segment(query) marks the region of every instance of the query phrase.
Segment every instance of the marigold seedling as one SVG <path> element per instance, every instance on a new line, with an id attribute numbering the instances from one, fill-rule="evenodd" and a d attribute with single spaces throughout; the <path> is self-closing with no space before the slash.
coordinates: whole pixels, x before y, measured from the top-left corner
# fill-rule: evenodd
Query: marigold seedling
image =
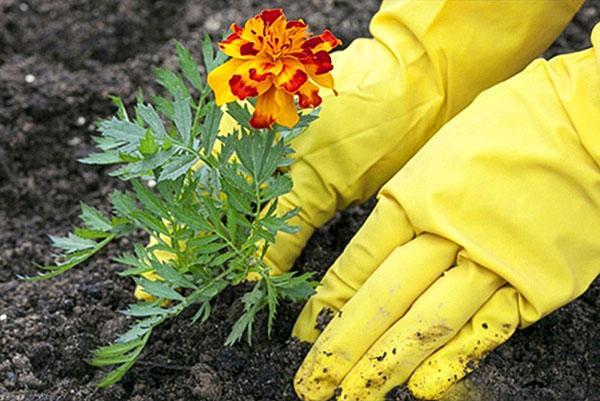
<path id="1" fill-rule="evenodd" d="M 260 76 L 242 76 L 246 85 L 264 85 L 255 93 L 259 100 L 241 104 L 232 101 L 249 97 L 233 95 L 225 110 L 237 123 L 237 128 L 222 133 L 219 127 L 224 111 L 211 97 L 211 89 L 201 78 L 199 66 L 189 50 L 178 42 L 176 48 L 180 71 L 155 69 L 156 80 L 166 93 L 146 101 L 140 93 L 131 116 L 120 97 L 111 98 L 117 109 L 116 115 L 98 123 L 100 135 L 94 139 L 99 151 L 79 160 L 87 164 L 117 166 L 109 174 L 129 183 L 131 190 L 125 192 L 116 190 L 109 195 L 113 215 L 107 216 L 89 205 L 81 204 L 81 226 L 65 237 L 51 237 L 54 246 L 62 251 L 56 264 L 42 267 L 39 276 L 26 278 L 32 281 L 52 278 L 86 261 L 115 239 L 129 236 L 142 230 L 152 238 L 147 245 L 135 244 L 133 250 L 116 257 L 115 261 L 126 267 L 119 275 L 132 277 L 146 300 L 131 304 L 123 313 L 136 319 L 135 323 L 112 344 L 97 349 L 91 362 L 94 366 L 114 368 L 97 385 L 104 387 L 119 381 L 138 359 L 154 328 L 188 308 L 196 308 L 192 322 L 205 321 L 211 314 L 211 301 L 227 287 L 245 282 L 250 275 L 259 278 L 242 298 L 244 310 L 225 342 L 228 346 L 245 337 L 251 342 L 253 322 L 258 312 L 267 308 L 269 334 L 281 299 L 304 300 L 313 293 L 315 284 L 308 274 L 287 273 L 273 277 L 263 257 L 279 232 L 293 233 L 296 229 L 287 223 L 299 210 L 276 215 L 277 198 L 291 190 L 292 181 L 282 168 L 292 164 L 290 141 L 305 130 L 317 117 L 318 109 L 299 115 L 294 105 L 295 123 L 285 127 L 276 124 L 280 110 L 273 106 L 265 108 L 264 97 L 268 91 L 279 91 L 289 99 L 298 94 L 300 107 L 317 106 L 318 102 L 307 103 L 302 99 L 308 89 L 313 100 L 317 97 L 313 80 L 331 87 L 329 50 L 338 42 L 328 31 L 319 36 L 309 36 L 306 24 L 300 21 L 287 21 L 281 10 L 266 10 L 246 23 L 246 29 L 261 24 L 270 41 L 289 40 L 295 51 L 280 52 L 282 58 L 274 58 L 273 47 L 258 49 L 252 60 L 240 62 L 233 58 L 224 64 L 226 55 L 216 52 L 208 35 L 202 43 L 204 65 L 212 83 L 239 95 L 236 76 L 253 70 L 243 63 L 263 62 L 263 56 L 281 65 L 281 70 L 260 70 Z M 226 54 L 232 46 L 246 46 L 242 28 L 232 25 L 233 32 L 220 44 Z M 216 73 L 233 64 L 241 68 L 224 82 L 218 82 Z M 292 82 L 299 74 L 287 71 L 290 65 L 303 69 L 306 79 Z M 271 113 L 267 124 L 254 124 L 257 113 Z"/>

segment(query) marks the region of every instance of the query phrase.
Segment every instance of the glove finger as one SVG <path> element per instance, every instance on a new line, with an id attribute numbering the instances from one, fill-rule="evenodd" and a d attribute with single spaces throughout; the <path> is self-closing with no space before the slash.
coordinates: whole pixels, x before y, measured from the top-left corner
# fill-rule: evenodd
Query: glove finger
<path id="1" fill-rule="evenodd" d="M 496 292 L 450 342 L 428 358 L 417 368 L 408 381 L 408 386 L 411 392 L 419 399 L 433 400 L 438 399 L 455 383 L 473 370 L 486 355 L 507 340 L 514 332 L 519 324 L 518 292 L 512 287 L 506 286 Z"/>
<path id="2" fill-rule="evenodd" d="M 293 264 L 314 232 L 315 228 L 310 222 L 306 215 L 301 210 L 299 214 L 295 216 L 288 221 L 288 225 L 297 227 L 298 231 L 294 233 L 277 232 L 275 243 L 267 249 L 264 259 L 271 269 L 271 274 L 278 275 L 287 272 L 292 268 Z M 294 200 L 298 197 L 291 194 L 279 196 L 275 216 L 281 216 L 299 207 Z"/>
<path id="3" fill-rule="evenodd" d="M 414 236 L 414 232 L 403 210 L 393 198 L 386 196 L 381 196 L 375 208 L 364 224 L 347 246 L 345 250 L 330 268 L 322 280 L 315 295 L 307 302 L 297 320 L 292 334 L 302 340 L 314 342 L 320 333 L 315 327 L 319 313 L 326 307 L 336 313 L 355 294 L 357 290 L 391 253 L 396 248 L 410 241 Z"/>
<path id="4" fill-rule="evenodd" d="M 454 264 L 459 246 L 440 237 L 430 234 L 423 234 L 406 244 L 395 249 L 360 288 L 330 323 L 311 349 L 295 378 L 295 385 L 297 393 L 309 400 L 322 400 L 330 398 L 335 389 L 346 375 L 382 334 L 401 318 L 415 300 L 446 270 Z"/>
<path id="5" fill-rule="evenodd" d="M 448 271 L 427 289 L 423 295 L 417 299 L 406 315 L 390 328 L 351 370 L 342 382 L 339 399 L 351 401 L 368 400 L 372 401 L 383 400 L 387 392 L 405 382 L 418 365 L 436 350 L 445 344 L 457 333 L 505 281 L 493 272 L 459 256 L 459 262 L 456 267 Z"/>

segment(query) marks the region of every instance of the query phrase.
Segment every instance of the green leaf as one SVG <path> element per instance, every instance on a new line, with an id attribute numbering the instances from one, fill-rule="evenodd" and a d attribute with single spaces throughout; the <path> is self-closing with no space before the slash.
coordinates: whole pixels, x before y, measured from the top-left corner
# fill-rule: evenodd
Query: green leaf
<path id="1" fill-rule="evenodd" d="M 112 229 L 112 225 L 109 219 L 104 216 L 100 211 L 81 202 L 80 204 L 81 210 L 80 217 L 84 223 L 87 227 L 93 230 L 102 231 L 109 231 Z"/>
<path id="2" fill-rule="evenodd" d="M 148 334 L 156 324 L 163 321 L 163 316 L 152 316 L 139 321 L 134 325 L 125 333 L 119 336 L 116 341 L 118 343 L 127 343 L 131 341 L 139 339 Z"/>
<path id="3" fill-rule="evenodd" d="M 156 273 L 160 276 L 167 282 L 176 287 L 181 288 L 196 289 L 197 287 L 194 283 L 189 280 L 185 275 L 179 272 L 167 263 L 162 263 L 155 260 L 151 261 L 152 266 Z"/>
<path id="4" fill-rule="evenodd" d="M 91 361 L 92 364 L 98 366 L 102 366 L 114 364 L 122 364 L 118 368 L 113 370 L 103 377 L 97 385 L 97 386 L 101 388 L 109 386 L 120 380 L 133 365 L 139 357 L 149 337 L 153 326 L 150 326 L 146 331 L 142 338 L 138 340 L 130 341 L 125 344 L 127 349 L 131 350 L 130 352 L 124 351 L 120 344 L 116 344 L 106 347 L 101 348 L 105 350 L 99 355 L 97 355 L 95 359 Z M 111 353 L 111 357 L 106 355 L 107 351 Z"/>
<path id="5" fill-rule="evenodd" d="M 292 190 L 292 181 L 290 177 L 286 175 L 280 175 L 271 177 L 265 182 L 267 187 L 261 191 L 261 201 L 264 202 L 276 198 L 289 192 Z"/>
<path id="6" fill-rule="evenodd" d="M 116 175 L 123 180 L 129 180 L 136 178 L 154 175 L 153 170 L 168 164 L 171 158 L 177 152 L 172 147 L 170 150 L 160 151 L 155 154 L 148 156 L 143 160 L 123 166 Z"/>
<path id="7" fill-rule="evenodd" d="M 102 357 L 109 358 L 122 355 L 129 352 L 143 344 L 143 339 L 139 339 L 125 343 L 118 343 L 100 347 L 93 351 L 93 354 L 97 357 Z"/>
<path id="8" fill-rule="evenodd" d="M 156 107 L 158 111 L 159 112 L 165 115 L 170 119 L 172 119 L 174 115 L 174 110 L 172 102 L 165 98 L 161 96 L 154 96 L 153 95 L 152 100 Z"/>
<path id="9" fill-rule="evenodd" d="M 162 299 L 166 299 L 179 301 L 183 301 L 184 297 L 172 288 L 169 285 L 159 281 L 152 281 L 142 277 L 140 277 L 135 279 L 136 284 L 140 285 L 144 290 L 150 294 Z"/>
<path id="10" fill-rule="evenodd" d="M 155 216 L 144 211 L 138 210 L 133 212 L 131 217 L 147 231 L 153 234 L 158 234 L 171 235 L 161 218 Z"/>
<path id="11" fill-rule="evenodd" d="M 138 116 L 139 114 L 147 124 L 158 139 L 162 139 L 167 137 L 167 133 L 165 129 L 162 121 L 160 117 L 152 105 L 147 105 L 141 104 L 136 107 Z"/>
<path id="12" fill-rule="evenodd" d="M 309 280 L 313 277 L 313 273 L 307 273 L 297 276 L 295 272 L 287 273 L 277 276 L 269 276 L 270 280 L 277 288 L 279 295 L 284 298 L 295 302 L 299 301 L 303 301 L 307 299 L 315 293 L 315 288 L 318 282 Z"/>
<path id="13" fill-rule="evenodd" d="M 248 182 L 246 178 L 240 175 L 241 172 L 237 171 L 236 170 L 237 165 L 232 166 L 228 165 L 220 165 L 219 170 L 221 176 L 225 184 L 233 187 L 226 192 L 229 194 L 237 193 L 244 201 L 251 202 L 255 201 L 255 188 L 253 183 Z"/>
<path id="14" fill-rule="evenodd" d="M 198 298 L 204 300 L 210 300 L 216 296 L 228 286 L 228 282 L 224 280 L 215 280 L 204 286 L 198 294 Z"/>
<path id="15" fill-rule="evenodd" d="M 128 309 L 122 313 L 129 316 L 140 317 L 145 317 L 150 316 L 163 315 L 169 312 L 169 310 L 160 307 L 157 302 L 142 302 L 130 305 L 129 305 Z"/>
<path id="16" fill-rule="evenodd" d="M 206 107 L 206 115 L 201 129 L 202 137 L 202 144 L 206 155 L 210 155 L 212 152 L 219 131 L 219 127 L 223 114 L 220 107 L 216 106 L 216 104 L 211 102 Z"/>
<path id="17" fill-rule="evenodd" d="M 174 111 L 173 120 L 181 137 L 186 144 L 190 144 L 191 135 L 192 119 L 192 115 L 190 107 L 190 99 L 188 95 L 188 97 L 176 96 L 173 105 Z"/>
<path id="18" fill-rule="evenodd" d="M 93 248 L 86 249 L 66 255 L 66 259 L 62 262 L 55 265 L 45 266 L 40 266 L 41 269 L 45 270 L 45 272 L 40 272 L 37 276 L 27 277 L 20 276 L 19 278 L 24 280 L 33 282 L 35 281 L 39 281 L 55 277 L 84 262 L 100 250 L 116 237 L 112 234 L 98 243 L 93 242 L 96 244 Z"/>
<path id="19" fill-rule="evenodd" d="M 181 185 L 178 185 L 178 183 L 170 181 L 164 181 L 158 183 L 156 187 L 161 195 L 165 201 L 169 203 L 174 203 L 179 201 L 178 196 L 181 189 Z"/>
<path id="20" fill-rule="evenodd" d="M 277 311 L 278 299 L 278 292 L 276 288 L 268 276 L 264 276 L 263 278 L 267 291 L 268 318 L 267 323 L 267 330 L 269 337 L 271 333 L 273 326 Z"/>
<path id="21" fill-rule="evenodd" d="M 116 273 L 120 276 L 123 277 L 134 276 L 138 276 L 144 273 L 152 271 L 152 269 L 146 266 L 138 266 L 140 267 L 130 268 Z"/>
<path id="22" fill-rule="evenodd" d="M 144 95 L 143 90 L 142 88 L 138 88 L 138 92 L 136 96 L 136 108 L 143 105 L 144 103 Z M 144 121 L 141 115 L 137 114 L 136 113 L 135 120 L 135 124 L 143 128 L 144 126 Z"/>
<path id="23" fill-rule="evenodd" d="M 77 160 L 83 164 L 102 165 L 116 164 L 122 162 L 119 152 L 115 152 L 107 151 L 109 152 L 97 153 L 93 153 L 83 158 Z"/>
<path id="24" fill-rule="evenodd" d="M 196 323 L 199 319 L 201 323 L 202 323 L 206 321 L 210 316 L 212 309 L 212 308 L 209 301 L 205 301 L 201 303 L 199 308 L 192 318 L 191 321 L 192 324 Z"/>
<path id="25" fill-rule="evenodd" d="M 94 136 L 92 138 L 96 145 L 96 146 L 102 150 L 106 151 L 115 149 L 122 145 L 122 142 L 120 142 L 111 138 L 103 136 Z"/>
<path id="26" fill-rule="evenodd" d="M 209 197 L 203 196 L 201 199 L 201 207 L 200 211 L 205 213 L 208 217 L 213 226 L 213 228 L 217 233 L 223 234 L 222 225 L 222 215 L 217 207 L 214 200 Z"/>
<path id="27" fill-rule="evenodd" d="M 260 220 L 260 224 L 270 232 L 270 233 L 275 234 L 279 231 L 292 234 L 298 232 L 299 228 L 296 226 L 291 226 L 288 224 L 288 220 L 299 212 L 299 209 L 293 209 L 293 210 L 281 216 L 268 215 Z"/>
<path id="28" fill-rule="evenodd" d="M 184 175 L 198 162 L 199 158 L 198 156 L 190 154 L 183 154 L 185 155 L 177 156 L 173 157 L 169 163 L 165 166 L 160 175 L 158 179 L 158 182 L 169 180 L 175 180 Z"/>
<path id="29" fill-rule="evenodd" d="M 129 252 L 126 252 L 121 255 L 117 257 L 114 257 L 113 260 L 118 263 L 131 266 L 138 266 L 143 265 L 143 262 L 137 259 L 133 254 Z"/>
<path id="30" fill-rule="evenodd" d="M 213 243 L 207 244 L 203 246 L 196 250 L 196 254 L 200 255 L 205 254 L 210 254 L 215 253 L 223 249 L 227 246 L 227 244 L 223 242 L 219 242 L 217 243 Z"/>
<path id="31" fill-rule="evenodd" d="M 204 231 L 211 231 L 211 227 L 208 222 L 206 218 L 201 214 L 193 210 L 189 210 L 175 205 L 173 211 L 175 216 L 179 221 L 195 230 Z"/>
<path id="32" fill-rule="evenodd" d="M 225 346 L 231 346 L 241 339 L 245 332 L 246 334 L 248 343 L 251 344 L 252 329 L 255 316 L 257 312 L 261 309 L 265 302 L 265 293 L 260 282 L 254 285 L 253 290 L 247 293 L 242 297 L 242 301 L 244 304 L 244 312 L 241 317 L 237 320 L 225 342 Z"/>
<path id="33" fill-rule="evenodd" d="M 121 365 L 120 367 L 110 372 L 101 380 L 97 383 L 97 387 L 104 388 L 116 383 L 116 382 L 120 381 L 125 374 L 132 367 L 136 360 L 132 360 L 126 364 Z"/>
<path id="34" fill-rule="evenodd" d="M 87 229 L 85 228 L 75 228 L 73 233 L 78 237 L 82 237 L 81 238 L 94 240 L 107 238 L 111 234 L 106 232 Z"/>
<path id="35" fill-rule="evenodd" d="M 231 102 L 226 105 L 226 109 L 228 114 L 232 116 L 241 126 L 249 129 L 253 129 L 252 128 L 249 123 L 252 117 L 252 114 L 249 109 L 246 105 L 242 106 L 237 102 Z"/>
<path id="36" fill-rule="evenodd" d="M 251 342 L 251 336 L 254 318 L 255 314 L 245 312 L 234 324 L 231 331 L 225 341 L 225 346 L 231 346 L 238 342 L 242 338 L 245 332 L 247 333 L 249 345 Z"/>
<path id="37" fill-rule="evenodd" d="M 133 354 L 126 354 L 124 355 L 116 356 L 109 358 L 98 358 L 92 359 L 89 363 L 93 366 L 97 367 L 101 367 L 113 365 L 118 364 L 124 364 L 129 362 L 132 360 Z"/>
<path id="38" fill-rule="evenodd" d="M 232 190 L 226 191 L 227 197 L 228 202 L 238 211 L 247 214 L 252 214 L 253 212 L 251 205 L 251 201 L 244 198 L 242 194 L 238 193 L 235 189 L 230 189 Z"/>
<path id="39" fill-rule="evenodd" d="M 176 47 L 180 66 L 183 73 L 187 80 L 198 90 L 202 90 L 204 85 L 200 76 L 198 65 L 192 56 L 189 50 L 183 46 L 180 42 L 176 42 Z"/>
<path id="40" fill-rule="evenodd" d="M 117 190 L 116 190 L 109 194 L 109 198 L 112 205 L 115 213 L 120 216 L 131 219 L 134 212 L 138 210 L 134 200 L 131 196 L 127 194 Z"/>
<path id="41" fill-rule="evenodd" d="M 139 146 L 139 150 L 142 154 L 147 156 L 156 154 L 155 153 L 160 149 L 150 129 L 147 129 L 144 137 L 140 142 Z"/>
<path id="42" fill-rule="evenodd" d="M 275 134 L 271 131 L 265 132 L 258 132 L 242 135 L 236 146 L 236 152 L 242 165 L 245 169 L 254 179 L 258 185 L 264 182 L 273 175 L 282 160 L 286 158 L 285 148 L 282 142 L 275 142 Z"/>
<path id="43" fill-rule="evenodd" d="M 60 237 L 49 235 L 55 247 L 65 250 L 67 253 L 71 253 L 83 250 L 94 248 L 97 244 L 97 242 L 89 239 L 81 238 L 69 233 L 67 237 Z"/>
<path id="44" fill-rule="evenodd" d="M 146 250 L 143 246 L 139 244 L 135 244 L 134 247 L 136 255 L 134 255 L 130 252 L 126 252 L 119 256 L 112 259 L 116 262 L 120 263 L 126 266 L 132 266 L 132 268 L 116 273 L 121 276 L 139 275 L 143 273 L 151 270 L 151 268 L 147 262 L 148 258 L 148 254 Z"/>
<path id="45" fill-rule="evenodd" d="M 200 237 L 196 237 L 187 241 L 187 247 L 190 248 L 199 247 L 203 247 L 212 243 L 220 239 L 219 238 L 219 237 L 215 235 L 208 235 L 210 236 Z"/>
<path id="46" fill-rule="evenodd" d="M 145 134 L 145 129 L 135 124 L 125 120 L 119 120 L 113 117 L 113 119 L 102 121 L 100 125 L 100 130 L 104 136 L 132 145 L 137 146 Z"/>
<path id="47" fill-rule="evenodd" d="M 273 128 L 284 140 L 286 144 L 290 144 L 292 140 L 296 138 L 306 130 L 311 123 L 318 119 L 320 108 L 314 108 L 308 113 L 301 113 L 299 122 L 295 126 L 291 128 L 284 127 L 276 124 Z"/>
<path id="48" fill-rule="evenodd" d="M 154 71 L 157 78 L 157 82 L 162 86 L 175 98 L 190 98 L 190 94 L 188 89 L 183 81 L 180 76 L 169 70 L 161 68 L 156 68 Z"/>
<path id="49" fill-rule="evenodd" d="M 231 156 L 234 154 L 239 135 L 239 130 L 235 129 L 234 132 L 227 136 L 223 137 L 224 136 L 218 137 L 222 145 L 220 151 L 218 155 L 218 159 L 220 164 L 220 168 L 227 168 L 232 169 L 233 167 L 237 167 L 237 163 L 235 160 L 231 160 Z"/>
<path id="50" fill-rule="evenodd" d="M 130 121 L 124 104 L 122 100 L 119 96 L 109 96 L 109 98 L 113 104 L 117 107 L 117 115 L 120 120 Z"/>
<path id="51" fill-rule="evenodd" d="M 121 162 L 134 163 L 138 162 L 138 161 L 142 160 L 138 155 L 134 155 L 122 152 L 120 152 L 119 155 Z"/>
<path id="52" fill-rule="evenodd" d="M 235 256 L 233 253 L 229 252 L 225 253 L 223 253 L 217 256 L 208 263 L 209 268 L 210 267 L 219 267 L 224 266 L 224 264 Z"/>
<path id="53" fill-rule="evenodd" d="M 213 70 L 224 62 L 228 58 L 224 53 L 218 52 L 215 54 L 213 47 L 212 41 L 209 35 L 205 33 L 202 43 L 202 50 L 203 58 L 207 73 L 211 72 Z"/>
<path id="54" fill-rule="evenodd" d="M 148 188 L 144 184 L 137 180 L 133 180 L 132 184 L 134 191 L 138 199 L 141 203 L 146 209 L 154 214 L 159 217 L 166 217 L 169 215 L 169 211 L 168 206 L 165 205 L 158 196 L 157 196 Z"/>

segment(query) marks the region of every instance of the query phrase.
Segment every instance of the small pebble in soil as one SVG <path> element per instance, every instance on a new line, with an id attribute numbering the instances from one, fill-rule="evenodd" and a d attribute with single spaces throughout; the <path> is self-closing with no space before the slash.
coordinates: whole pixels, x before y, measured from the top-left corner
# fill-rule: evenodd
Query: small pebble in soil
<path id="1" fill-rule="evenodd" d="M 195 396 L 212 401 L 216 401 L 220 399 L 222 394 L 222 389 L 221 384 L 216 373 L 209 365 L 202 363 L 198 363 L 191 368 L 191 376 L 195 382 L 195 385 L 192 391 Z"/>
<path id="2" fill-rule="evenodd" d="M 19 8 L 22 12 L 27 12 L 29 8 L 28 4 L 23 2 L 24 3 L 20 3 Z"/>
<path id="3" fill-rule="evenodd" d="M 81 116 L 79 116 L 76 121 L 76 125 L 78 126 L 82 126 L 86 124 L 86 120 L 85 117 Z"/>
<path id="4" fill-rule="evenodd" d="M 6 321 L 7 319 L 7 315 L 5 314 L 0 314 L 0 321 Z"/>
<path id="5" fill-rule="evenodd" d="M 72 137 L 72 138 L 67 141 L 69 142 L 67 142 L 69 146 L 76 146 L 80 144 L 81 144 L 81 138 L 79 137 Z"/>
<path id="6" fill-rule="evenodd" d="M 156 186 L 156 184 L 157 184 L 155 180 L 151 179 L 150 181 L 149 179 L 147 183 L 148 187 L 152 188 Z"/>
<path id="7" fill-rule="evenodd" d="M 214 32 L 220 29 L 221 24 L 217 17 L 211 16 L 205 21 L 204 28 L 210 32 Z"/>
<path id="8" fill-rule="evenodd" d="M 25 82 L 28 83 L 33 83 L 35 80 L 36 79 L 34 75 L 30 74 L 27 74 L 25 77 Z"/>

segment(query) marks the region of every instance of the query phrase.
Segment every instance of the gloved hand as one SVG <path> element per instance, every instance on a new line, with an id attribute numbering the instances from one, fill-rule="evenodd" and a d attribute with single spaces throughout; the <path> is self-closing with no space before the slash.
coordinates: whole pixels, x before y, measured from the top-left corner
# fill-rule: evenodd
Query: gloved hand
<path id="1" fill-rule="evenodd" d="M 279 215 L 299 206 L 301 213 L 291 222 L 301 228 L 297 234 L 280 233 L 274 246 L 270 247 L 265 257 L 276 275 L 289 269 L 316 227 L 325 223 L 339 210 L 367 200 L 406 163 L 441 126 L 472 101 L 479 92 L 517 73 L 547 47 L 569 21 L 583 0 L 512 1 L 500 0 L 492 1 L 409 1 L 385 0 L 369 26 L 373 39 L 357 39 L 347 49 L 333 54 L 335 86 L 339 96 L 325 94 L 320 118 L 293 143 L 297 160 L 290 168 L 294 184 L 293 191 L 279 199 Z"/>
<path id="2" fill-rule="evenodd" d="M 381 401 L 389 390 L 408 380 L 408 387 L 418 398 L 436 399 L 452 384 L 469 372 L 484 355 L 508 339 L 517 327 L 525 327 L 582 294 L 600 272 L 600 88 L 599 65 L 600 26 L 591 35 L 595 48 L 546 61 L 534 61 L 525 71 L 481 94 L 470 106 L 443 127 L 415 157 L 382 188 L 375 210 L 323 279 L 322 284 L 303 310 L 293 331 L 302 340 L 316 341 L 295 377 L 295 388 L 302 400 L 327 401 L 339 386 L 337 400 Z M 334 310 L 334 318 L 320 335 L 315 328 L 317 314 L 325 307 Z"/>

